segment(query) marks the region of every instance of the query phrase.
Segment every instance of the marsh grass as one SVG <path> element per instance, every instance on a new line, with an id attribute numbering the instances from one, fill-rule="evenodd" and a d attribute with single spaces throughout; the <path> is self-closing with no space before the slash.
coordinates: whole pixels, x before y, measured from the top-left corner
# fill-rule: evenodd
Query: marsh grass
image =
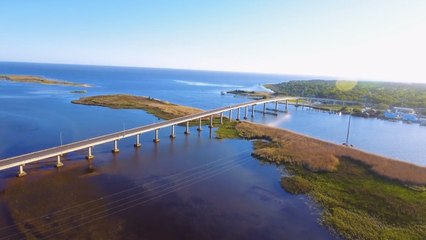
<path id="1" fill-rule="evenodd" d="M 426 192 L 416 191 L 389 179 L 384 178 L 371 171 L 365 164 L 342 158 L 336 172 L 327 172 L 315 173 L 303 167 L 292 165 L 287 165 L 287 170 L 295 176 L 283 178 L 281 184 L 288 191 L 296 194 L 307 193 L 324 207 L 323 223 L 336 229 L 339 233 L 348 238 L 365 239 L 426 239 Z"/>
<path id="2" fill-rule="evenodd" d="M 335 171 L 340 163 L 339 159 L 344 158 L 350 159 L 364 164 L 374 172 L 382 176 L 409 184 L 426 185 L 426 168 L 381 156 L 365 152 L 360 150 L 339 145 L 324 141 L 286 130 L 274 128 L 247 122 L 242 122 L 235 126 L 236 129 L 242 137 L 250 139 L 270 139 L 272 143 L 266 146 L 255 148 L 254 155 L 265 160 L 278 163 L 291 163 L 304 166 L 309 169 L 316 172 L 327 171 Z"/>
<path id="3" fill-rule="evenodd" d="M 322 206 L 324 210 L 321 221 L 339 234 L 348 239 L 426 239 L 426 193 L 425 189 L 426 179 L 426 168 L 353 149 L 323 141 L 289 131 L 246 122 L 242 122 L 235 125 L 236 135 L 250 139 L 262 139 L 254 142 L 254 150 L 253 155 L 261 160 L 284 165 L 290 175 L 282 178 L 281 183 L 282 187 L 292 194 L 307 194 Z"/>

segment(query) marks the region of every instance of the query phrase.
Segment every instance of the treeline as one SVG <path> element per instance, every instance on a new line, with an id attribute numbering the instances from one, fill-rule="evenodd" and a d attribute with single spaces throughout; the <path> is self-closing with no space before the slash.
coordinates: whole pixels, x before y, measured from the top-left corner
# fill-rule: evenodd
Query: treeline
<path id="1" fill-rule="evenodd" d="M 313 97 L 335 99 L 343 100 L 358 101 L 362 103 L 373 104 L 377 107 L 383 109 L 394 106 L 399 106 L 417 108 L 426 108 L 426 84 L 412 84 L 402 83 L 380 82 L 371 82 L 363 81 L 357 82 L 353 88 L 348 90 L 342 90 L 337 87 L 346 84 L 340 80 L 339 83 L 335 80 L 301 80 L 299 81 L 292 81 L 275 84 L 264 85 L 278 94 L 292 96 Z M 347 85 L 351 85 L 349 81 Z"/>

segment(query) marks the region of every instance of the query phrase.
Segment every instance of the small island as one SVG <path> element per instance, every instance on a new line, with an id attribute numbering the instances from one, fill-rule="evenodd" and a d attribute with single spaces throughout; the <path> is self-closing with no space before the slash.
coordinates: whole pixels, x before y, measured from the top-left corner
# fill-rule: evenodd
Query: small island
<path id="1" fill-rule="evenodd" d="M 254 99 L 264 99 L 269 98 L 274 96 L 271 92 L 261 91 L 255 91 L 237 90 L 233 90 L 231 91 L 227 91 L 228 94 L 231 94 L 245 96 Z"/>
<path id="2" fill-rule="evenodd" d="M 72 103 L 77 104 L 90 105 L 108 107 L 116 109 L 141 109 L 146 111 L 158 117 L 166 120 L 170 119 L 184 116 L 197 113 L 204 111 L 203 110 L 196 108 L 179 105 L 171 103 L 150 97 L 129 95 L 125 94 L 115 94 L 111 95 L 101 95 L 97 96 L 83 97 L 77 100 L 73 100 Z"/>
<path id="3" fill-rule="evenodd" d="M 50 85 L 74 86 L 79 87 L 90 87 L 90 85 L 86 84 L 78 83 L 63 81 L 48 79 L 43 77 L 27 75 L 10 75 L 0 74 L 0 80 L 4 80 L 16 82 L 29 83 L 45 84 Z"/>

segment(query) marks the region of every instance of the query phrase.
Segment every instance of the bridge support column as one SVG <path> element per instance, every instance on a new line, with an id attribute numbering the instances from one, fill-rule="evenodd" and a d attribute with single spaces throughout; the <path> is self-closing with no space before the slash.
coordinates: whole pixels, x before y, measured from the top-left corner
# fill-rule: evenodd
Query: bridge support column
<path id="1" fill-rule="evenodd" d="M 230 110 L 229 113 L 229 120 L 231 123 L 232 119 L 232 110 Z"/>
<path id="2" fill-rule="evenodd" d="M 172 125 L 171 127 L 171 131 L 170 138 L 172 139 L 176 138 L 175 131 L 175 125 Z"/>
<path id="3" fill-rule="evenodd" d="M 266 103 L 264 103 L 263 106 L 263 114 L 266 114 Z"/>
<path id="4" fill-rule="evenodd" d="M 135 142 L 134 147 L 139 148 L 137 147 L 141 147 L 140 138 L 141 134 L 137 134 L 136 137 L 136 144 Z"/>
<path id="5" fill-rule="evenodd" d="M 275 107 L 274 111 L 277 112 L 278 112 L 278 101 L 275 102 Z"/>
<path id="6" fill-rule="evenodd" d="M 255 105 L 252 105 L 251 117 L 253 118 L 255 115 L 254 116 L 255 109 Z"/>
<path id="7" fill-rule="evenodd" d="M 114 148 L 112 150 L 113 153 L 118 153 L 120 151 L 118 147 L 118 140 L 114 140 Z"/>
<path id="8" fill-rule="evenodd" d="M 246 106 L 245 109 L 245 114 L 244 119 L 248 119 L 248 106 Z"/>
<path id="9" fill-rule="evenodd" d="M 236 120 L 239 121 L 240 121 L 240 113 L 241 109 L 239 107 L 237 111 L 237 116 Z"/>
<path id="10" fill-rule="evenodd" d="M 93 156 L 92 153 L 93 147 L 92 146 L 88 148 L 88 155 L 86 157 L 87 160 L 90 160 L 94 158 L 94 154 Z"/>
<path id="11" fill-rule="evenodd" d="M 286 100 L 285 103 L 285 112 L 288 112 L 288 100 Z"/>
<path id="12" fill-rule="evenodd" d="M 189 121 L 187 121 L 186 124 L 186 129 L 184 133 L 187 135 L 191 134 L 190 133 L 189 128 Z"/>
<path id="13" fill-rule="evenodd" d="M 17 177 L 22 177 L 28 174 L 24 171 L 23 166 L 24 168 L 24 164 L 23 164 L 19 166 L 19 170 L 17 174 Z"/>
<path id="14" fill-rule="evenodd" d="M 63 166 L 63 163 L 61 161 L 61 155 L 58 155 L 57 158 L 56 168 L 59 168 Z"/>
<path id="15" fill-rule="evenodd" d="M 199 121 L 199 128 L 198 126 L 197 131 L 202 131 L 202 118 L 200 118 Z"/>
<path id="16" fill-rule="evenodd" d="M 220 124 L 223 124 L 223 118 L 224 114 L 222 111 L 220 114 Z"/>
<path id="17" fill-rule="evenodd" d="M 213 121 L 214 117 L 212 114 L 210 117 L 210 123 L 209 128 L 213 128 Z"/>
<path id="18" fill-rule="evenodd" d="M 155 136 L 153 140 L 154 143 L 156 143 L 160 142 L 159 135 L 159 129 L 156 129 L 155 132 Z"/>

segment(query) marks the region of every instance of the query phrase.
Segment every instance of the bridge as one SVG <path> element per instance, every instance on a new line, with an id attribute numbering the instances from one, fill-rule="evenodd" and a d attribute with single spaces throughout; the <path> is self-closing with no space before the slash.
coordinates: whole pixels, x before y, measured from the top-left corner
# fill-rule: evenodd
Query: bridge
<path id="1" fill-rule="evenodd" d="M 135 147 L 141 147 L 140 138 L 142 133 L 154 132 L 154 136 L 153 140 L 156 144 L 160 141 L 159 136 L 159 130 L 170 127 L 170 138 L 175 138 L 175 126 L 181 124 L 186 124 L 186 128 L 185 135 L 190 133 L 189 123 L 195 120 L 199 120 L 199 125 L 198 130 L 202 131 L 202 118 L 210 118 L 209 128 L 212 128 L 214 116 L 220 115 L 220 124 L 223 123 L 224 114 L 228 112 L 228 120 L 232 121 L 234 111 L 236 111 L 236 120 L 240 120 L 241 115 L 244 114 L 244 119 L 248 119 L 249 111 L 251 110 L 250 116 L 254 118 L 255 110 L 256 105 L 263 105 L 262 113 L 267 114 L 267 103 L 274 103 L 273 111 L 278 112 L 278 104 L 285 104 L 285 113 L 288 109 L 289 100 L 297 100 L 297 98 L 291 97 L 280 97 L 276 98 L 266 99 L 248 102 L 206 111 L 190 115 L 169 120 L 151 124 L 122 131 L 74 142 L 67 144 L 30 153 L 0 160 L 0 170 L 16 167 L 20 167 L 17 176 L 20 177 L 25 176 L 24 165 L 50 158 L 56 157 L 56 167 L 60 167 L 64 165 L 61 161 L 61 156 L 71 152 L 87 149 L 87 154 L 86 159 L 90 160 L 94 158 L 93 151 L 93 147 L 99 145 L 107 143 L 113 143 L 113 147 L 112 152 L 116 153 L 119 152 L 118 144 L 118 140 L 130 137 L 135 137 Z"/>

